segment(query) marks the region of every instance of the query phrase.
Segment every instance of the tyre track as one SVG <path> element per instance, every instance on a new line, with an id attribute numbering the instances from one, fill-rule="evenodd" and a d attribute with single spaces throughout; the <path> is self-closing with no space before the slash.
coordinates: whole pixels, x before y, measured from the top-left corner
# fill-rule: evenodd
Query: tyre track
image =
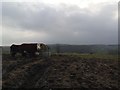
<path id="1" fill-rule="evenodd" d="M 38 72 L 39 69 L 41 73 L 42 72 L 44 71 L 41 71 L 45 69 L 42 69 L 48 66 L 47 62 L 43 59 L 44 60 L 39 60 L 30 62 L 23 65 L 19 67 L 18 67 L 15 69 L 11 71 L 9 72 L 11 73 L 8 73 L 6 78 L 3 78 L 3 87 L 12 87 L 17 88 L 24 87 L 24 85 L 25 83 L 26 85 L 27 88 L 28 86 L 26 83 L 29 83 L 28 79 L 29 80 L 30 78 L 32 82 L 33 79 L 30 77 L 34 77 Z"/>
<path id="2" fill-rule="evenodd" d="M 43 82 L 44 78 L 45 76 L 46 78 L 47 73 L 49 70 L 51 66 L 50 59 L 49 60 L 45 60 L 46 64 L 44 68 L 43 66 L 39 71 L 40 72 L 33 72 L 37 74 L 35 75 L 34 76 L 34 77 L 30 79 L 28 80 L 30 81 L 27 81 L 20 87 L 25 88 L 38 88 L 38 84 L 39 85 L 38 82 L 42 81 L 43 84 L 44 80 Z M 39 86 L 39 87 L 40 87 L 41 86 Z"/>
<path id="3" fill-rule="evenodd" d="M 8 76 L 10 72 L 14 71 L 23 66 L 29 63 L 31 63 L 35 61 L 31 59 L 32 60 L 28 60 L 22 59 L 23 60 L 19 60 L 15 61 L 15 60 L 10 61 L 10 64 L 8 66 L 4 67 L 3 67 L 3 71 L 2 76 L 3 74 L 3 79 L 7 78 L 7 76 Z M 4 60 L 3 63 L 4 66 L 4 63 L 6 63 Z"/>

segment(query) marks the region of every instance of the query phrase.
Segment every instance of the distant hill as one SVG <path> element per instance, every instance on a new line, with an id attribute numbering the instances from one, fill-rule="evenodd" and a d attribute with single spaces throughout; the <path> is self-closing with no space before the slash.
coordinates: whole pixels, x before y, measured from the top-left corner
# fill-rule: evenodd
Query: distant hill
<path id="1" fill-rule="evenodd" d="M 51 52 L 55 52 L 59 51 L 61 53 L 102 53 L 105 54 L 103 53 L 114 54 L 118 54 L 118 45 L 73 45 L 59 44 L 54 44 L 52 45 L 47 45 L 51 48 Z"/>
<path id="2" fill-rule="evenodd" d="M 50 44 L 48 45 L 50 49 L 50 52 L 55 53 L 59 52 L 60 53 L 93 53 L 108 54 L 118 54 L 118 45 L 74 45 L 60 44 Z M 10 46 L 4 46 L 2 47 L 3 53 L 10 53 Z"/>

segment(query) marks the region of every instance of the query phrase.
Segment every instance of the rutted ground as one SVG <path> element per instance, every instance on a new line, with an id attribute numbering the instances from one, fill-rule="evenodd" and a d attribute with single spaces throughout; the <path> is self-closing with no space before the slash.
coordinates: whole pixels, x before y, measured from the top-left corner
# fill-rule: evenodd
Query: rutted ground
<path id="1" fill-rule="evenodd" d="M 118 89 L 118 81 L 120 77 L 118 74 L 119 72 L 118 68 L 118 64 L 117 60 L 97 59 L 93 58 L 94 59 L 84 59 L 80 57 L 71 56 L 65 55 L 61 55 L 63 56 L 53 56 L 49 58 L 45 59 L 39 58 L 40 57 L 32 58 L 21 58 L 23 57 L 12 58 L 9 56 L 3 56 L 3 81 L 3 88 L 114 88 Z"/>

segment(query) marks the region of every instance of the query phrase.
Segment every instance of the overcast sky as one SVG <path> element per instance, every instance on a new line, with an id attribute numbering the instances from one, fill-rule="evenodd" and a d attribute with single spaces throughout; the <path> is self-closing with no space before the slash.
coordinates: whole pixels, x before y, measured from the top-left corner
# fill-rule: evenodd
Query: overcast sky
<path id="1" fill-rule="evenodd" d="M 118 1 L 116 0 L 41 0 L 38 2 L 33 2 L 32 0 L 28 2 L 22 2 L 18 0 L 17 2 L 9 2 L 5 0 L 7 2 L 1 2 L 0 4 L 2 7 L 2 14 L 0 14 L 2 18 L 2 22 L 0 22 L 0 29 L 2 26 L 2 34 L 0 34 L 1 37 L 2 35 L 2 45 L 10 45 L 14 43 L 17 44 L 35 42 L 42 42 L 48 44 L 57 44 L 55 43 L 64 44 L 77 44 L 81 45 L 86 44 L 117 44 L 118 42 Z"/>

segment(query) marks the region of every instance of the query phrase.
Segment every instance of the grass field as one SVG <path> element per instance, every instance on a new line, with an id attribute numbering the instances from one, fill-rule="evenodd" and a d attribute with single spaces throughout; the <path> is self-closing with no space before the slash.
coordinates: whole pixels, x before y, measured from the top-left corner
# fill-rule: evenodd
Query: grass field
<path id="1" fill-rule="evenodd" d="M 116 60 L 120 60 L 118 58 L 120 57 L 117 55 L 103 54 L 86 54 L 72 53 L 59 53 L 61 54 L 53 53 L 55 54 L 51 54 L 54 55 L 63 56 L 64 55 L 72 57 L 77 57 L 85 59 L 93 59 L 91 58 L 98 59 L 105 59 Z"/>

